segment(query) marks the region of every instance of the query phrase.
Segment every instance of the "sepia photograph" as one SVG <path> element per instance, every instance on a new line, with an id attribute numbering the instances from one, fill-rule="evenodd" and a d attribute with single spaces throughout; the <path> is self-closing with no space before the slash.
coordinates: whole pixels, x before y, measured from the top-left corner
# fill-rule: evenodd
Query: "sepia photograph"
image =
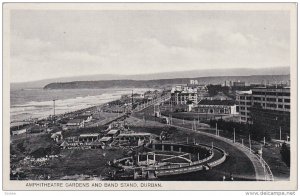
<path id="1" fill-rule="evenodd" d="M 241 190 L 297 190 L 297 7 L 296 3 L 106 3 L 3 3 L 3 12 L 3 190 L 10 190 Z"/>

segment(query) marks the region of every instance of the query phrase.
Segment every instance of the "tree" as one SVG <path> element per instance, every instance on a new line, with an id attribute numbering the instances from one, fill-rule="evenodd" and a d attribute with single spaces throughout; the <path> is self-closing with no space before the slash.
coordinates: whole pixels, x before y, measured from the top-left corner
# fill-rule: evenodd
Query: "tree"
<path id="1" fill-rule="evenodd" d="M 216 95 L 220 92 L 223 92 L 224 94 L 228 94 L 229 90 L 229 87 L 228 86 L 214 85 L 208 85 L 207 87 L 209 95 L 211 96 L 215 96 Z"/>
<path id="2" fill-rule="evenodd" d="M 286 164 L 289 168 L 290 166 L 290 150 L 287 145 L 286 143 L 283 143 L 280 151 L 282 159 Z"/>

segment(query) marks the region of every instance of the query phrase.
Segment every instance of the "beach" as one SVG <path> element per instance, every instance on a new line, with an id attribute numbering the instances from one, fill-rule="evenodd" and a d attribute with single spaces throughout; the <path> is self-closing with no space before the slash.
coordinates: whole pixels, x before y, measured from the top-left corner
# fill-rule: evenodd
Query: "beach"
<path id="1" fill-rule="evenodd" d="M 131 94 L 133 90 L 134 93 L 142 93 L 151 89 L 144 89 L 140 89 L 77 89 L 51 90 L 35 89 L 31 89 L 11 90 L 10 118 L 11 126 L 20 125 L 25 123 L 27 119 L 32 119 L 36 118 L 41 119 L 53 114 L 54 113 L 53 106 L 53 100 L 55 100 L 55 115 L 71 112 L 90 107 L 95 106 L 101 105 L 108 102 L 119 99 L 122 95 Z"/>

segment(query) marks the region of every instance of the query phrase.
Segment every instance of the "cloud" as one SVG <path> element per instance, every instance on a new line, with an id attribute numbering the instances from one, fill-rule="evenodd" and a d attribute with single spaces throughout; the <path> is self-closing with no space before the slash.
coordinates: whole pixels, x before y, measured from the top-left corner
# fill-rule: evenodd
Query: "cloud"
<path id="1" fill-rule="evenodd" d="M 289 29 L 280 27 L 285 25 L 286 18 L 276 16 L 265 18 L 265 14 L 226 13 L 218 12 L 211 13 L 193 12 L 150 12 L 107 12 L 103 13 L 71 12 L 67 14 L 63 12 L 47 12 L 47 15 L 43 12 L 23 12 L 13 16 L 11 42 L 11 69 L 12 81 L 19 81 L 34 80 L 57 77 L 107 73 L 114 74 L 132 74 L 201 69 L 211 68 L 260 67 L 285 66 L 289 64 Z M 280 17 L 280 24 L 273 19 Z"/>
<path id="2" fill-rule="evenodd" d="M 53 44 L 50 42 L 44 42 L 37 38 L 27 38 L 27 39 L 20 36 L 14 35 L 12 35 L 11 38 L 11 54 L 12 56 L 16 56 L 24 54 L 24 53 L 29 54 L 33 54 L 38 55 L 46 53 L 55 49 Z"/>

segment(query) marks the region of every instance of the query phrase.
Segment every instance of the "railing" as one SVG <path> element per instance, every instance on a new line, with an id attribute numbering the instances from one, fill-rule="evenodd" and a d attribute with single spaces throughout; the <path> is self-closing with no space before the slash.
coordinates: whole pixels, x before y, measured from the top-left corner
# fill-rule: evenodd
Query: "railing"
<path id="1" fill-rule="evenodd" d="M 265 161 L 263 158 L 258 155 L 257 155 L 251 148 L 251 152 L 250 150 L 247 146 L 240 144 L 242 143 L 236 142 L 235 143 L 231 139 L 219 136 L 217 137 L 221 137 L 223 139 L 228 141 L 229 142 L 233 143 L 236 145 L 241 146 L 239 147 L 245 148 L 255 156 L 255 158 L 257 158 L 260 162 L 260 163 L 264 169 L 264 173 L 265 179 L 263 180 L 268 181 L 274 181 L 274 178 L 271 170 L 269 166 Z"/>
<path id="2" fill-rule="evenodd" d="M 269 175 L 270 176 L 269 179 L 270 181 L 274 181 L 274 177 L 272 172 L 269 166 L 265 161 L 265 160 L 261 158 L 260 161 L 262 162 L 264 169 L 267 169 L 267 172 Z M 268 178 L 266 179 L 264 180 L 268 180 Z M 267 177 L 266 174 L 265 177 Z"/>
<path id="3" fill-rule="evenodd" d="M 243 148 L 245 148 L 254 155 L 256 159 L 258 159 L 260 163 L 264 169 L 264 173 L 265 179 L 263 180 L 268 181 L 274 181 L 274 177 L 272 172 L 269 166 L 262 157 L 256 154 L 255 151 L 254 151 L 248 147 L 237 142 L 235 143 L 237 144 Z"/>
<path id="4" fill-rule="evenodd" d="M 195 171 L 203 170 L 203 165 L 198 165 L 196 166 L 192 166 L 186 167 L 176 168 L 168 170 L 157 170 L 157 174 L 158 176 L 167 175 L 174 175 L 182 173 L 187 173 Z"/>
<path id="5" fill-rule="evenodd" d="M 226 160 L 226 154 L 223 154 L 222 158 L 219 159 L 213 162 L 207 164 L 211 167 L 214 167 L 222 163 Z"/>
<path id="6" fill-rule="evenodd" d="M 272 172 L 269 166 L 262 157 L 259 156 L 255 154 L 255 153 L 252 149 L 251 152 L 252 153 L 256 156 L 254 157 L 260 161 L 260 163 L 264 169 L 264 172 L 265 180 L 274 181 L 274 177 Z M 227 138 L 220 136 L 216 136 L 215 134 L 199 131 L 202 133 L 206 135 L 211 136 L 215 138 L 218 138 L 229 143 L 231 143 L 240 146 L 249 150 L 250 153 L 250 149 L 247 146 L 243 145 L 238 142 L 236 142 L 234 143 L 232 139 Z M 196 131 L 189 128 L 183 127 L 182 127 L 178 125 L 169 125 L 171 126 L 180 128 L 192 131 Z"/>
<path id="7" fill-rule="evenodd" d="M 212 150 L 212 154 L 208 157 L 204 159 L 197 161 L 191 163 L 193 164 L 200 164 L 205 162 L 213 158 L 214 154 L 214 153 Z"/>
<path id="8" fill-rule="evenodd" d="M 207 164 L 211 167 L 214 167 L 224 162 L 226 159 L 227 154 L 226 153 L 224 150 L 218 147 L 214 146 L 213 148 L 221 152 L 224 155 L 221 158 L 213 162 Z M 154 145 L 162 145 L 166 144 L 173 145 L 179 145 L 184 146 L 193 145 L 191 144 L 195 145 L 194 143 L 180 142 L 175 142 L 177 143 L 165 141 L 164 142 L 155 144 L 151 144 Z M 214 154 L 215 155 L 213 151 L 212 150 L 212 154 L 204 159 L 196 161 L 189 163 L 189 166 L 194 165 L 198 165 L 207 161 L 213 158 Z M 205 144 L 198 143 L 196 146 L 201 146 L 210 147 L 209 145 Z M 176 167 L 183 167 L 180 165 Z M 160 169 L 164 167 L 165 166 L 161 167 L 160 168 Z M 167 166 L 168 168 L 165 169 L 169 169 L 169 167 Z"/>

